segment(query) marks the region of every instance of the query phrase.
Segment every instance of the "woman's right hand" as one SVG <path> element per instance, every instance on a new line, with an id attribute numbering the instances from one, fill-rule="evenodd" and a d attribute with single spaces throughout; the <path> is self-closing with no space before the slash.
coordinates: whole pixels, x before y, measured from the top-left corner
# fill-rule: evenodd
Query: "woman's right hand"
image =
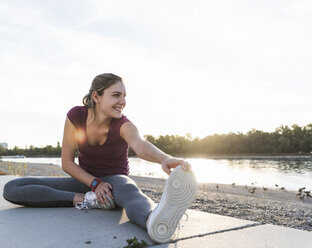
<path id="1" fill-rule="evenodd" d="M 109 201 L 108 197 L 112 200 L 113 200 L 113 196 L 111 191 L 113 188 L 111 184 L 104 182 L 100 182 L 100 184 L 96 187 L 95 192 L 97 199 L 97 201 L 103 205 L 109 204 L 110 200 Z"/>

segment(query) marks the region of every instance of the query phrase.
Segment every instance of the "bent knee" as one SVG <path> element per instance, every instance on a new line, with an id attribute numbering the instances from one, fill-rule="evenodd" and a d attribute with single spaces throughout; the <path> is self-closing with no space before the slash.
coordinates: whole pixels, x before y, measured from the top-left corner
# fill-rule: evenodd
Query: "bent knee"
<path id="1" fill-rule="evenodd" d="M 131 180 L 127 179 L 126 180 L 122 180 L 121 183 L 120 181 L 116 188 L 118 188 L 118 191 L 127 192 L 138 191 L 139 189 L 135 183 L 135 182 L 130 179 Z M 114 188 L 113 189 L 114 191 Z"/>
<path id="2" fill-rule="evenodd" d="M 4 185 L 3 192 L 3 198 L 7 200 L 8 201 L 14 201 L 14 197 L 15 193 L 14 193 L 16 190 L 18 186 L 18 180 L 21 180 L 19 179 L 15 179 L 13 180 L 12 180 L 8 182 Z"/>
<path id="3" fill-rule="evenodd" d="M 115 200 L 116 198 L 121 199 L 127 199 L 127 200 L 131 199 L 138 194 L 141 194 L 141 192 L 139 188 L 138 188 L 136 184 L 129 182 L 122 184 L 117 187 L 113 188 L 113 193 Z"/>

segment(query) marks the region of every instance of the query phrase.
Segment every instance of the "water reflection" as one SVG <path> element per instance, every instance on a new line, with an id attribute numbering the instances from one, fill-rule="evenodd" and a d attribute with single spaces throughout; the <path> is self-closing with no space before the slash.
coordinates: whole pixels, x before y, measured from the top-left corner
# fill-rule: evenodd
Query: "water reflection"
<path id="1" fill-rule="evenodd" d="M 312 160 L 296 159 L 291 159 L 293 160 L 287 159 L 270 159 L 272 160 L 265 159 L 267 160 L 261 159 L 239 159 L 241 160 L 235 159 L 236 160 L 232 159 L 228 161 L 228 166 L 231 167 L 236 167 L 243 168 L 248 167 L 257 170 L 275 169 L 282 173 L 286 174 L 291 173 L 304 174 L 308 172 L 312 172 Z"/>
<path id="2" fill-rule="evenodd" d="M 243 159 L 188 159 L 192 165 L 198 181 L 202 182 L 230 184 L 235 183 L 241 185 L 250 185 L 270 187 L 274 188 L 278 185 L 287 189 L 297 190 L 300 187 L 307 186 L 307 188 L 312 189 L 312 170 L 311 168 L 312 160 L 285 160 Z"/>
<path id="3" fill-rule="evenodd" d="M 296 190 L 300 187 L 306 186 L 307 188 L 312 190 L 312 159 L 217 159 L 195 158 L 185 158 L 191 163 L 198 182 L 225 184 L 229 184 L 233 183 L 243 185 L 250 185 L 270 187 L 275 187 L 275 184 L 282 186 L 288 189 Z M 162 178 L 168 178 L 167 174 L 164 173 L 159 165 L 136 158 L 129 158 L 130 170 L 130 174 L 133 175 Z M 18 162 L 50 164 L 57 164 L 61 166 L 61 158 L 25 158 L 23 159 L 10 159 L 11 161 Z M 74 162 L 78 163 L 77 158 Z"/>

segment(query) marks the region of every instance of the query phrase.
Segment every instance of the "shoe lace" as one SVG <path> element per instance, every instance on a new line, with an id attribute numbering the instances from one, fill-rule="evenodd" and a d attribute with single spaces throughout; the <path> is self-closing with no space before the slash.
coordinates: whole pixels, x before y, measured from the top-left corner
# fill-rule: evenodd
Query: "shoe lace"
<path id="1" fill-rule="evenodd" d="M 172 239 L 177 239 L 179 236 L 181 226 L 180 222 L 179 222 L 176 230 L 173 236 L 172 235 Z M 185 221 L 188 221 L 189 217 L 187 213 L 183 213 L 185 214 L 181 217 L 183 218 L 185 215 L 186 217 Z"/>
<path id="2" fill-rule="evenodd" d="M 186 220 L 185 221 L 187 222 L 189 218 L 188 214 L 186 213 L 185 212 L 183 216 L 185 215 L 186 216 Z M 182 217 L 182 218 L 183 218 L 184 217 Z"/>
<path id="3" fill-rule="evenodd" d="M 80 210 L 86 209 L 90 209 L 90 207 L 88 203 L 89 202 L 84 201 L 82 202 L 77 202 L 75 206 L 75 208 L 79 209 Z"/>
<path id="4" fill-rule="evenodd" d="M 176 230 L 173 236 L 172 235 L 172 239 L 177 239 L 179 236 L 180 228 L 180 224 L 179 222 Z"/>

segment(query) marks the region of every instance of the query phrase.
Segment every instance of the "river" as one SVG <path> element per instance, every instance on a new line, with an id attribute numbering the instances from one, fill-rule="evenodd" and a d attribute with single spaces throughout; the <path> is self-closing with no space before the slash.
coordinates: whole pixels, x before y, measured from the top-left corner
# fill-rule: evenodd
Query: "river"
<path id="1" fill-rule="evenodd" d="M 221 158 L 217 159 L 197 158 L 187 158 L 185 159 L 191 163 L 198 182 L 228 184 L 234 183 L 240 185 L 274 187 L 284 187 L 285 189 L 294 190 L 304 186 L 308 189 L 312 189 L 312 158 L 289 158 L 259 158 L 255 159 L 245 158 L 236 159 L 238 158 L 225 159 Z M 134 175 L 161 178 L 167 178 L 167 176 L 161 169 L 159 165 L 136 158 L 129 158 L 130 170 L 130 175 Z M 4 161 L 9 161 L 29 163 L 55 164 L 61 166 L 61 158 L 51 158 L 44 157 L 40 158 L 20 158 L 18 159 L 6 158 L 1 159 Z"/>

